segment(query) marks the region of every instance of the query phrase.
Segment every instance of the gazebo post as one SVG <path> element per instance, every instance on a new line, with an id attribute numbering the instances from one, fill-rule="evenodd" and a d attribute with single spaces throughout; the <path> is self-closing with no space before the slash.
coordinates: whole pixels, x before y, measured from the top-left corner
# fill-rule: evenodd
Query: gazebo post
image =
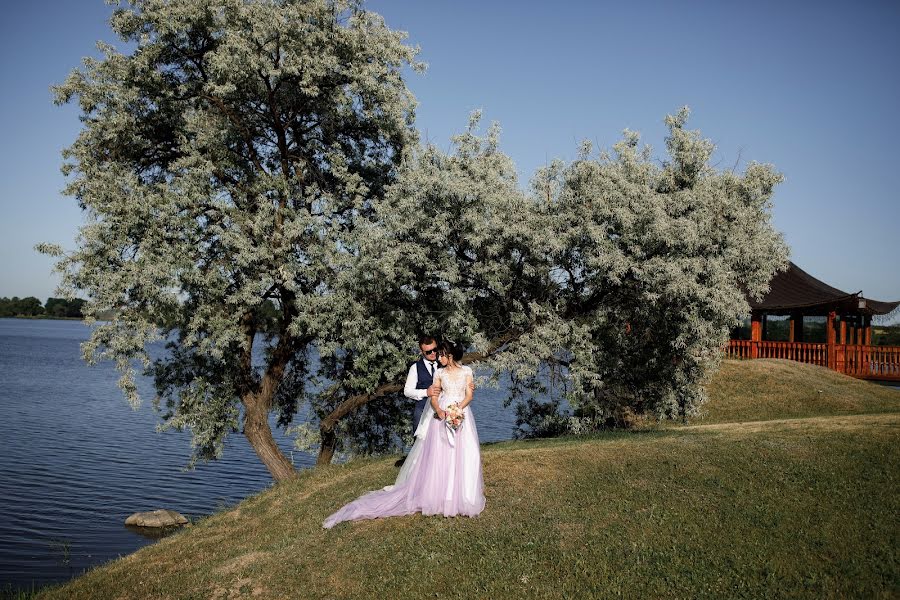
<path id="1" fill-rule="evenodd" d="M 827 314 L 826 334 L 827 366 L 833 370 L 835 366 L 835 333 L 834 320 L 836 316 L 836 312 L 832 311 Z"/>
<path id="2" fill-rule="evenodd" d="M 750 358 L 754 359 L 758 358 L 759 352 L 759 343 L 761 340 L 761 315 L 757 313 L 751 313 L 751 339 Z"/>
<path id="3" fill-rule="evenodd" d="M 872 367 L 871 361 L 872 357 L 870 353 L 871 349 L 871 315 L 861 315 L 862 322 L 861 337 L 860 343 L 863 345 L 862 352 L 863 350 L 864 370 L 864 374 L 870 374 Z"/>
<path id="4" fill-rule="evenodd" d="M 840 323 L 840 342 L 839 340 L 840 345 L 847 345 L 847 325 L 846 318 L 842 316 Z M 851 333 L 852 336 L 852 330 Z"/>
<path id="5" fill-rule="evenodd" d="M 803 327 L 804 329 L 803 313 L 795 313 L 791 315 L 791 335 L 792 333 L 791 341 L 796 342 L 803 342 L 804 338 Z"/>

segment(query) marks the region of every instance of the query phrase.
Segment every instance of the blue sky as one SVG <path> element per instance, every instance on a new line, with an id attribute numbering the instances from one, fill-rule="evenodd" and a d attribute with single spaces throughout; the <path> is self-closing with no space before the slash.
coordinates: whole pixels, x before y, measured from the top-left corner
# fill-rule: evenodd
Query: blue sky
<path id="1" fill-rule="evenodd" d="M 450 135 L 464 128 L 471 110 L 482 108 L 486 122 L 498 121 L 503 129 L 503 148 L 516 162 L 524 185 L 535 169 L 554 158 L 573 159 L 583 138 L 607 148 L 618 140 L 624 128 L 640 131 L 657 156 L 663 156 L 664 116 L 685 104 L 692 108 L 691 124 L 718 145 L 714 161 L 723 170 L 752 160 L 774 164 L 786 177 L 775 196 L 774 222 L 791 247 L 794 263 L 835 287 L 882 300 L 900 300 L 900 199 L 896 183 L 896 148 L 900 133 L 900 7 L 898 2 L 589 2 L 508 2 L 373 0 L 366 7 L 382 14 L 391 27 L 408 31 L 429 67 L 425 75 L 410 74 L 408 82 L 418 100 L 417 125 L 426 138 L 446 149 Z M 15 3 L 5 8 L 0 31 L 0 132 L 0 296 L 36 296 L 45 301 L 55 287 L 50 260 L 33 252 L 34 244 L 47 240 L 71 248 L 82 217 L 73 199 L 61 196 L 60 151 L 76 137 L 80 125 L 75 107 L 54 107 L 49 90 L 94 49 L 96 39 L 113 41 L 105 22 L 111 9 L 99 0 L 52 0 L 38 3 Z"/>

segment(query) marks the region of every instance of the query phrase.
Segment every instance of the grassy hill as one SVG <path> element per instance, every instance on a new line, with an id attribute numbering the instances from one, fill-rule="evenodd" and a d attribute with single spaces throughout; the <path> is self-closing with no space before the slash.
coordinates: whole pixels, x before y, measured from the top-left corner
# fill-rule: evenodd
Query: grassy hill
<path id="1" fill-rule="evenodd" d="M 765 420 L 804 417 L 890 412 L 900 410 L 898 399 L 900 390 L 849 377 L 825 368 L 783 360 L 764 360 L 740 361 L 726 360 L 707 388 L 710 400 L 703 406 L 701 418 L 694 420 L 699 423 Z"/>
<path id="2" fill-rule="evenodd" d="M 482 451 L 488 508 L 477 519 L 416 516 L 343 524 L 328 532 L 319 526 L 324 517 L 365 491 L 391 483 L 397 472 L 392 458 L 355 461 L 304 473 L 298 481 L 276 486 L 156 544 L 90 572 L 66 586 L 45 590 L 41 598 L 413 598 L 436 597 L 489 598 L 658 597 L 897 597 L 900 593 L 900 495 L 897 487 L 900 452 L 900 392 L 844 377 L 823 369 L 779 361 L 728 362 L 710 385 L 711 398 L 705 417 L 691 425 L 595 436 L 485 445 Z"/>

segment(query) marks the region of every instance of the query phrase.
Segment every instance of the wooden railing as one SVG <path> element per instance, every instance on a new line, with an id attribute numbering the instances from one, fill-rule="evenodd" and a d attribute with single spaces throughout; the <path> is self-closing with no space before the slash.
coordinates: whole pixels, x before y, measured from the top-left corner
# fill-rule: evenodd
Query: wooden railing
<path id="1" fill-rule="evenodd" d="M 885 380 L 900 380 L 900 347 L 888 346 L 787 342 L 731 340 L 725 351 L 728 358 L 746 359 L 757 358 L 774 358 L 791 360 L 828 367 L 842 373 L 859 378 Z"/>
<path id="2" fill-rule="evenodd" d="M 891 347 L 864 345 L 846 345 L 835 347 L 836 355 L 835 370 L 857 377 L 877 379 L 883 379 L 900 380 L 900 347 Z"/>

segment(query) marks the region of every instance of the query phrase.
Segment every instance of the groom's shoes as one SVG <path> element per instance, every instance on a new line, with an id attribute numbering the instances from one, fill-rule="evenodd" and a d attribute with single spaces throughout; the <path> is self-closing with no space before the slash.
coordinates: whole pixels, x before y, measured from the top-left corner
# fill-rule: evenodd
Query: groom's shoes
<path id="1" fill-rule="evenodd" d="M 406 457 L 404 456 L 397 460 L 394 464 L 395 467 L 402 467 L 406 459 Z"/>

